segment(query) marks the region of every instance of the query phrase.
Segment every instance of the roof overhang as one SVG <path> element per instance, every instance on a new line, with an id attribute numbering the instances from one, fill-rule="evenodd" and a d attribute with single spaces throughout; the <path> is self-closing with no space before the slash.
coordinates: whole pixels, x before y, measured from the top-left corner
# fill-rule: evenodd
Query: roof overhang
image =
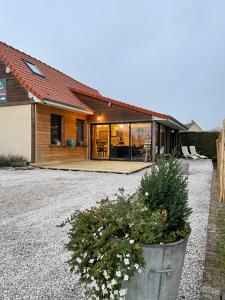
<path id="1" fill-rule="evenodd" d="M 85 110 L 69 104 L 65 104 L 57 101 L 56 100 L 48 99 L 47 98 L 43 101 L 40 101 L 38 98 L 38 101 L 34 100 L 34 103 L 36 103 L 49 106 L 54 107 L 71 111 L 76 112 L 77 112 L 88 115 L 93 115 L 93 112 L 91 111 Z"/>
<path id="2" fill-rule="evenodd" d="M 160 118 L 156 117 L 153 117 L 153 120 L 158 122 L 159 123 L 163 125 L 168 126 L 173 129 L 176 130 L 181 131 L 185 131 L 189 130 L 184 126 L 186 125 L 184 125 L 172 117 L 171 117 L 167 119 Z"/>

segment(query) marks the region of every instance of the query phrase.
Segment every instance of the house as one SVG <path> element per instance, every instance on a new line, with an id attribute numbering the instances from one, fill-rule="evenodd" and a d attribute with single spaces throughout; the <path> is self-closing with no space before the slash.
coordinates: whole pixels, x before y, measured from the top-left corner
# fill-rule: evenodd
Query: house
<path id="1" fill-rule="evenodd" d="M 203 132 L 203 131 L 197 123 L 193 120 L 189 123 L 184 125 L 188 128 L 188 131 L 195 132 Z"/>
<path id="2" fill-rule="evenodd" d="M 164 153 L 170 153 L 177 145 L 179 132 L 187 129 L 184 125 L 169 115 L 156 112 L 129 104 L 103 96 L 100 92 L 72 78 L 36 59 L 0 41 L 0 153 L 10 153 L 22 155 L 32 162 L 44 162 L 74 160 L 85 160 L 90 159 L 113 160 L 154 161 L 157 154 Z"/>

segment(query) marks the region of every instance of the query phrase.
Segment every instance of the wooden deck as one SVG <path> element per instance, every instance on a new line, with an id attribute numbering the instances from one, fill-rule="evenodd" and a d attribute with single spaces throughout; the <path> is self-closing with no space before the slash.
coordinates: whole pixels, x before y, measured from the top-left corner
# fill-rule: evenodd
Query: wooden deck
<path id="1" fill-rule="evenodd" d="M 74 171 L 100 172 L 105 173 L 129 174 L 136 172 L 149 167 L 152 166 L 152 162 L 148 162 L 114 161 L 92 160 L 84 160 L 82 161 L 76 161 L 49 163 L 40 163 L 32 164 L 32 166 L 40 168 L 57 170 Z"/>

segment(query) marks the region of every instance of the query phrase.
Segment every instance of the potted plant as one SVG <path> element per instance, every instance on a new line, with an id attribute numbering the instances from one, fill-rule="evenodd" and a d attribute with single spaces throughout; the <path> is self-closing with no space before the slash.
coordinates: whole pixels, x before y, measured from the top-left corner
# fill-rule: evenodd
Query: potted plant
<path id="1" fill-rule="evenodd" d="M 94 299 L 153 299 L 166 299 L 175 300 L 179 283 L 187 241 L 190 230 L 187 220 L 191 210 L 187 207 L 187 179 L 181 175 L 179 162 L 174 158 L 171 158 L 167 161 L 160 159 L 150 172 L 146 172 L 136 193 L 127 196 L 121 188 L 113 200 L 107 198 L 100 201 L 99 205 L 83 211 L 77 211 L 63 225 L 70 222 L 69 239 L 66 248 L 72 253 L 69 262 L 72 271 L 79 275 L 79 280 L 86 285 L 88 296 Z"/>

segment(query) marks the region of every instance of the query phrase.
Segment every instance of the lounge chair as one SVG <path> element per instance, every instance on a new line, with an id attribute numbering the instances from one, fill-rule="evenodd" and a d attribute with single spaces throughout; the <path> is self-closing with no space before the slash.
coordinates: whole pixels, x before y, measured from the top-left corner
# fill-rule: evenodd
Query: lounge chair
<path id="1" fill-rule="evenodd" d="M 190 149 L 191 154 L 196 156 L 202 159 L 206 159 L 208 158 L 204 155 L 201 155 L 197 153 L 196 148 L 195 146 L 191 146 L 189 147 Z"/>
<path id="2" fill-rule="evenodd" d="M 186 159 L 190 158 L 194 160 L 198 159 L 199 157 L 195 155 L 189 153 L 187 146 L 182 146 L 182 148 L 181 146 L 183 155 Z"/>

